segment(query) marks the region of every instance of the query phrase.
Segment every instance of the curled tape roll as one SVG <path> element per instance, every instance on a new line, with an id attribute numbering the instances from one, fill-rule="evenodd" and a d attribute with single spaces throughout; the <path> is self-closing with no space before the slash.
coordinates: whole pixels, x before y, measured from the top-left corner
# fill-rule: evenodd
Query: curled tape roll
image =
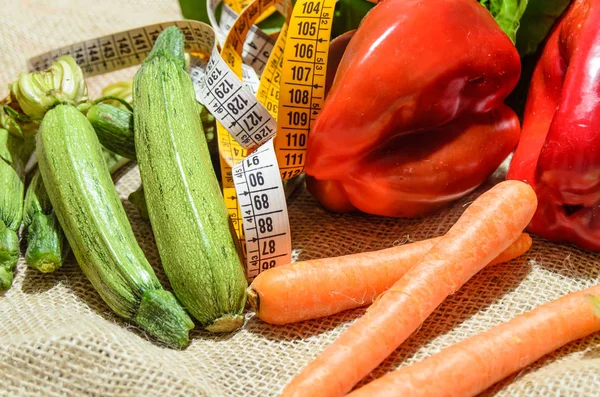
<path id="1" fill-rule="evenodd" d="M 178 26 L 185 35 L 185 51 L 202 57 L 191 56 L 190 71 L 197 99 L 216 117 L 224 199 L 239 239 L 244 242 L 248 279 L 252 279 L 266 269 L 291 262 L 291 241 L 288 215 L 282 180 L 299 175 L 303 170 L 307 137 L 313 121 L 320 110 L 324 99 L 325 72 L 335 0 L 298 0 L 293 10 L 291 0 L 227 0 L 223 7 L 221 23 L 217 22 L 213 12 L 221 0 L 207 0 L 212 27 L 201 22 L 185 20 L 152 25 L 84 41 L 34 57 L 29 62 L 30 70 L 45 70 L 62 55 L 72 55 L 86 76 L 98 75 L 138 64 L 148 55 L 159 33 L 169 26 Z M 276 11 L 285 16 L 286 21 L 276 41 L 256 27 L 255 22 Z"/>
<path id="2" fill-rule="evenodd" d="M 262 146 L 252 158 L 270 171 L 243 185 L 245 172 L 243 159 L 249 146 L 243 141 L 231 139 L 231 132 L 236 126 L 217 123 L 224 194 L 230 215 L 242 243 L 247 266 L 247 276 L 251 280 L 262 271 L 272 267 L 291 262 L 291 239 L 285 194 L 281 178 L 277 174 L 278 166 L 273 147 L 272 138 L 277 130 L 277 120 L 255 96 L 243 98 L 246 102 L 241 104 L 249 109 L 244 120 L 236 115 L 230 117 L 237 126 L 236 131 L 242 130 L 244 139 L 249 134 L 256 134 L 254 146 Z M 227 63 L 229 70 L 239 78 L 243 72 L 243 60 L 241 54 L 248 34 L 253 28 L 255 20 L 268 9 L 277 3 L 288 21 L 291 17 L 292 9 L 290 0 L 263 0 L 250 3 L 240 14 L 227 36 L 221 52 L 222 59 Z M 268 208 L 276 218 L 256 218 L 263 208 Z M 274 222 L 265 229 L 258 226 L 258 222 L 263 222 L 282 218 L 286 222 Z M 267 73 L 263 73 L 262 80 L 273 78 Z M 275 55 L 271 52 L 269 59 Z M 229 82 L 226 88 L 231 88 Z"/>
<path id="3" fill-rule="evenodd" d="M 253 25 L 246 37 L 242 53 L 242 57 L 245 65 L 249 65 L 255 70 L 257 74 L 261 74 L 267 62 L 275 42 L 276 41 L 266 34 L 255 25 Z M 235 11 L 226 4 L 223 5 L 219 27 L 221 31 L 225 33 L 229 32 L 235 23 L 238 15 Z M 209 12 L 213 16 L 214 14 L 211 9 Z M 223 36 L 223 43 L 226 36 Z"/>

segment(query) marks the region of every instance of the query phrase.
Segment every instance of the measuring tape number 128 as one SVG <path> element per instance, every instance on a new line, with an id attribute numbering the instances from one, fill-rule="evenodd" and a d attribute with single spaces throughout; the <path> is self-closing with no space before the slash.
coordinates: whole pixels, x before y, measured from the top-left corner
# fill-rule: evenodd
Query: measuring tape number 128
<path id="1" fill-rule="evenodd" d="M 335 0 L 298 0 L 292 12 L 290 0 L 226 0 L 232 8 L 223 13 L 226 32 L 214 19 L 214 9 L 221 0 L 207 0 L 213 28 L 201 22 L 184 20 L 151 25 L 76 43 L 29 59 L 29 70 L 45 70 L 62 55 L 72 55 L 87 77 L 102 74 L 141 63 L 149 53 L 159 33 L 169 26 L 177 26 L 184 32 L 186 53 L 200 54 L 205 61 L 192 57 L 190 74 L 194 83 L 197 98 L 218 120 L 218 138 L 223 176 L 223 192 L 225 201 L 241 241 L 246 241 L 247 273 L 250 280 L 262 271 L 291 261 L 291 236 L 282 179 L 288 179 L 303 172 L 306 142 L 312 122 L 322 107 L 329 39 Z M 276 10 L 287 18 L 276 42 L 253 25 L 258 19 Z M 232 24 L 237 9 L 240 13 Z M 262 73 L 259 85 L 257 73 Z M 247 149 L 255 149 L 249 156 Z M 222 51 L 217 50 L 221 41 Z M 251 49 L 261 48 L 260 53 Z"/>
<path id="2" fill-rule="evenodd" d="M 251 279 L 266 269 L 291 262 L 291 242 L 285 197 L 281 184 L 281 179 L 289 179 L 302 173 L 305 158 L 306 142 L 311 124 L 321 108 L 324 99 L 325 73 L 335 0 L 306 0 L 297 2 L 291 16 L 287 14 L 286 22 L 274 47 L 261 79 L 258 96 L 260 102 L 277 122 L 277 134 L 275 139 L 267 141 L 256 153 L 233 166 L 233 176 L 240 206 L 240 215 L 243 223 L 246 245 L 248 275 Z M 234 38 L 231 32 L 226 40 L 222 54 L 227 53 L 227 46 Z M 232 69 L 240 68 L 238 64 L 231 62 Z M 264 6 L 272 5 L 270 1 L 263 1 Z M 250 5 L 242 14 L 252 11 Z M 237 36 L 238 45 L 243 38 Z M 279 170 L 279 175 L 275 174 L 274 170 Z M 245 21 L 246 26 L 252 21 Z"/>

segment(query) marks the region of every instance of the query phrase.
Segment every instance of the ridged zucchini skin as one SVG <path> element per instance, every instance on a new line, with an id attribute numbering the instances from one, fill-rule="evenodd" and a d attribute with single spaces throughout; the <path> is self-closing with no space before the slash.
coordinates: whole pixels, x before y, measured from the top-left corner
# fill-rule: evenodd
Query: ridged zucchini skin
<path id="1" fill-rule="evenodd" d="M 230 228 L 228 213 L 212 166 L 191 80 L 178 56 L 183 53 L 183 35 L 179 29 L 173 27 L 167 29 L 159 36 L 151 54 L 144 62 L 134 77 L 133 96 L 136 153 L 149 215 L 163 267 L 177 297 L 192 315 L 209 331 L 228 332 L 244 324 L 242 312 L 245 304 L 247 281 Z"/>
<path id="2" fill-rule="evenodd" d="M 87 117 L 97 134 L 100 142 L 103 146 L 111 151 L 129 159 L 136 160 L 136 155 L 134 141 L 134 134 L 133 130 L 134 126 L 133 117 L 132 113 L 124 109 L 108 104 L 99 103 L 91 106 L 87 113 Z"/>
<path id="3" fill-rule="evenodd" d="M 115 189 L 97 137 L 86 117 L 71 105 L 59 105 L 46 112 L 35 140 L 40 171 L 50 199 L 63 230 L 81 268 L 94 287 L 114 312 L 133 321 L 152 335 L 171 346 L 182 348 L 189 343 L 188 331 L 193 328 L 193 323 L 171 293 L 163 290 L 152 269 L 136 241 L 119 197 Z"/>
<path id="4" fill-rule="evenodd" d="M 44 273 L 52 272 L 61 267 L 70 249 L 53 207 L 38 169 L 32 178 L 25 194 L 23 224 L 27 237 L 27 246 L 25 257 L 27 265 Z M 112 175 L 130 161 L 130 160 L 107 150 L 103 148 L 103 156 Z"/>
<path id="5" fill-rule="evenodd" d="M 0 292 L 10 288 L 13 280 L 13 269 L 19 258 L 19 246 L 18 231 L 22 221 L 24 192 L 24 173 L 26 163 L 30 156 L 33 149 L 33 142 L 26 141 L 10 134 L 6 129 L 0 129 Z"/>
<path id="6" fill-rule="evenodd" d="M 127 110 L 119 107 L 104 103 L 100 103 L 91 106 L 87 113 L 87 117 L 94 128 L 102 145 L 106 148 L 128 159 L 135 160 L 136 156 L 134 140 L 134 127 L 133 114 Z M 205 107 L 198 103 L 197 106 L 201 118 L 204 132 L 207 140 L 213 166 L 218 180 L 220 179 L 220 161 L 218 149 L 218 142 L 215 136 L 216 126 L 216 120 L 208 111 Z"/>

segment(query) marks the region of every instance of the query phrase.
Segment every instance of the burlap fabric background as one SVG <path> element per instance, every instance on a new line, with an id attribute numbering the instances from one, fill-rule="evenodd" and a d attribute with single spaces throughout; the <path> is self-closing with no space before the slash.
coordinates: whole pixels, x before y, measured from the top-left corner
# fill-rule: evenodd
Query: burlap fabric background
<path id="1" fill-rule="evenodd" d="M 111 313 L 71 258 L 56 274 L 44 275 L 19 263 L 13 288 L 0 299 L 0 395 L 53 395 L 238 396 L 276 396 L 292 377 L 362 314 L 363 310 L 349 311 L 333 317 L 283 327 L 266 325 L 248 312 L 246 325 L 234 334 L 217 336 L 196 330 L 191 334 L 193 341 L 186 351 L 169 350 L 152 342 L 142 333 Z M 506 264 L 484 270 L 441 306 L 410 339 L 380 366 L 369 378 L 379 377 L 388 370 L 420 360 L 454 343 L 567 293 L 593 285 L 600 281 L 600 262 L 597 255 L 570 246 L 556 245 L 535 238 L 533 249 L 523 257 Z M 63 0 L 57 1 L 26 0 L 16 1 L 3 0 L 0 16 L 0 45 L 2 49 L 0 86 L 4 87 L 24 69 L 27 57 L 79 40 L 147 24 L 181 18 L 176 0 L 94 1 Z M 441 235 L 447 230 L 474 196 L 468 197 L 434 217 L 415 220 L 399 220 L 357 215 L 337 215 L 324 212 L 303 188 L 288 202 L 295 258 L 307 259 L 361 252 Z M 484 395 L 591 396 L 600 394 L 600 335 L 594 335 L 569 345 L 488 390 Z M 161 271 L 150 227 L 140 220 L 135 210 L 124 198 L 140 183 L 137 170 L 133 169 L 122 178 L 117 186 L 139 241 L 166 288 L 168 283 Z M 132 76 L 132 70 L 90 79 L 90 91 L 94 97 L 105 83 Z M 499 179 L 490 178 L 488 186 Z"/>

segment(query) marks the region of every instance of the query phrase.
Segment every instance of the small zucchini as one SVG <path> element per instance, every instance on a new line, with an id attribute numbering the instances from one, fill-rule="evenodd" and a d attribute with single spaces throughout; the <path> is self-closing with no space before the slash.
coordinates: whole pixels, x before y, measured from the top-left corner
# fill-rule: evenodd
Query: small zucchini
<path id="1" fill-rule="evenodd" d="M 14 136 L 5 129 L 0 128 L 0 292 L 10 288 L 13 280 L 13 270 L 18 260 L 19 254 L 19 246 L 18 231 L 21 224 L 23 212 L 24 179 L 25 165 L 31 154 L 33 147 L 33 142 Z"/>
<path id="2" fill-rule="evenodd" d="M 133 121 L 133 114 L 125 109 L 108 104 L 99 103 L 91 106 L 87 113 L 87 117 L 97 134 L 100 142 L 104 147 L 111 151 L 129 159 L 136 160 L 136 155 L 134 142 Z"/>
<path id="3" fill-rule="evenodd" d="M 150 220 L 163 266 L 177 297 L 188 310 L 207 330 L 215 332 L 228 332 L 240 327 L 244 320 L 242 312 L 245 306 L 247 281 L 231 231 L 227 210 L 211 162 L 190 76 L 186 73 L 183 52 L 183 33 L 176 27 L 169 27 L 160 34 L 151 53 L 134 76 L 133 95 L 136 152 Z"/>
<path id="4" fill-rule="evenodd" d="M 131 320 L 152 335 L 170 346 L 181 348 L 189 343 L 188 331 L 195 325 L 171 293 L 163 289 L 136 240 L 119 197 L 115 189 L 96 134 L 85 116 L 73 106 L 60 104 L 54 107 L 45 114 L 36 138 L 36 148 L 40 172 L 56 214 L 78 263 L 94 287 L 111 309 L 119 315 Z"/>
<path id="5" fill-rule="evenodd" d="M 28 266 L 45 273 L 52 272 L 61 267 L 68 252 L 69 247 L 65 240 L 64 233 L 59 223 L 47 193 L 38 169 L 32 179 L 25 195 L 23 224 L 27 233 L 27 246 L 25 257 Z"/>
<path id="6" fill-rule="evenodd" d="M 129 159 L 135 160 L 136 158 L 134 139 L 134 129 L 133 114 L 124 108 L 104 103 L 100 103 L 91 106 L 87 113 L 87 117 L 94 128 L 102 145 L 106 148 L 120 155 Z M 205 107 L 198 103 L 197 106 L 200 115 L 205 136 L 208 143 L 211 159 L 217 178 L 220 178 L 220 171 L 218 145 L 215 133 L 216 129 L 216 120 Z"/>

